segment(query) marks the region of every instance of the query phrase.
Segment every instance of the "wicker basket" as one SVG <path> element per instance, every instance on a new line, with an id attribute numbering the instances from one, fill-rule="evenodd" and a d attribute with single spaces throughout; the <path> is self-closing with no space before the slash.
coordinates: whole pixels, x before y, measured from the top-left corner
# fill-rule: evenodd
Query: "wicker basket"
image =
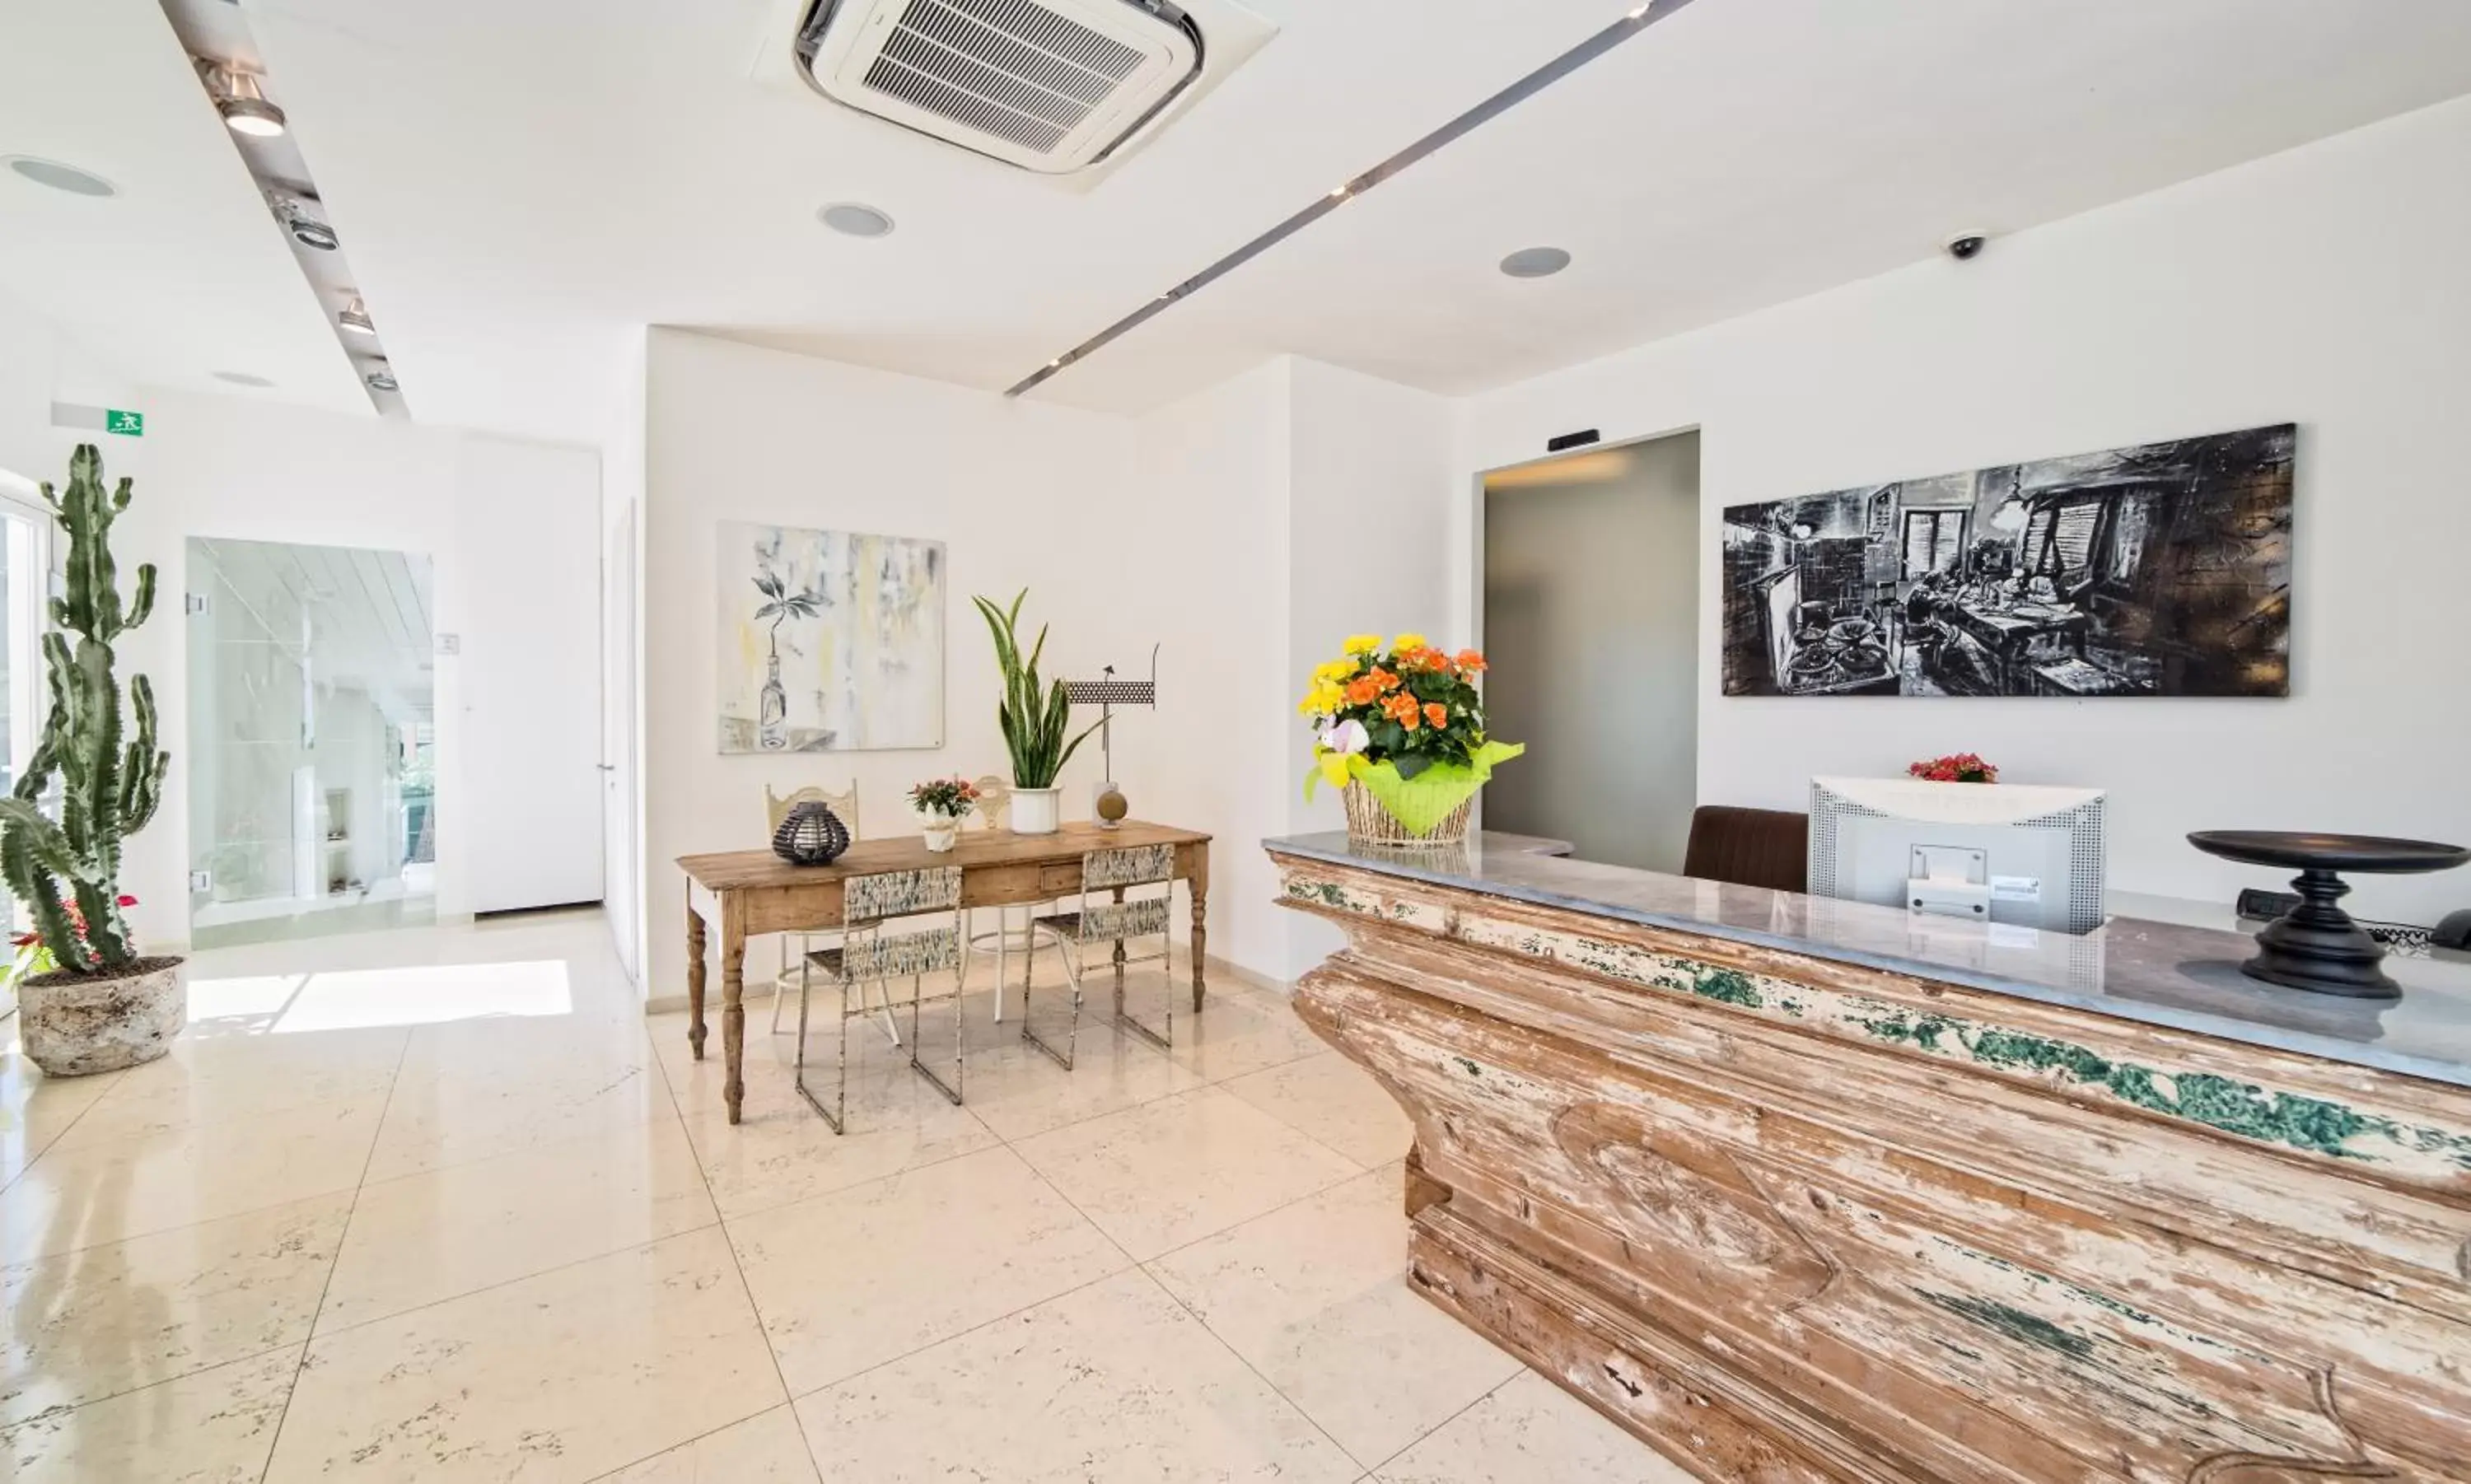
<path id="1" fill-rule="evenodd" d="M 1427 836 L 1411 835 L 1362 783 L 1350 781 L 1343 792 L 1350 843 L 1396 848 L 1450 848 L 1465 844 L 1474 800 L 1472 795 L 1441 820 Z"/>

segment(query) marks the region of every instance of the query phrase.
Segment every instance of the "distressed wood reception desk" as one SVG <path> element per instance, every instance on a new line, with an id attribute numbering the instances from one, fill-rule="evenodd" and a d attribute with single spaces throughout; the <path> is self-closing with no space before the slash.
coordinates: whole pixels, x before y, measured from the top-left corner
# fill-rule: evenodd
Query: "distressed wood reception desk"
<path id="1" fill-rule="evenodd" d="M 2266 1484 L 2334 1478 L 2471 1479 L 2471 965 L 2390 960 L 2407 993 L 2391 1006 L 2330 1001 L 2244 980 L 2245 936 L 2123 919 L 2080 939 L 1551 859 L 1513 848 L 1384 858 L 1333 836 L 1270 841 L 1286 905 L 1344 928 L 1350 945 L 1300 982 L 1295 1004 L 1316 1030 L 1378 1078 L 1412 1117 L 1410 1283 L 1703 1479 L 1736 1481 L 2175 1481 Z"/>

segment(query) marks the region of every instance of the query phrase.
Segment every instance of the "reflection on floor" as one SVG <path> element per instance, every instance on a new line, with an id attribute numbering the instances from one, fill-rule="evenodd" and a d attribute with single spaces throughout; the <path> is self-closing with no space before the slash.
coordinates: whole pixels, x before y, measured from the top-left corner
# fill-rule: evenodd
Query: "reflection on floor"
<path id="1" fill-rule="evenodd" d="M 259 909 L 246 913 L 202 908 L 193 920 L 192 940 L 200 951 L 270 943 L 298 941 L 342 934 L 431 926 L 435 920 L 434 894 L 372 896 L 367 899 L 325 898 L 307 904 L 284 898 L 268 904 L 246 904 Z"/>
<path id="2" fill-rule="evenodd" d="M 172 1059 L 112 1076 L 48 1083 L 8 1046 L 0 1067 L 0 1471 L 7 1480 L 852 1481 L 944 1480 L 1674 1481 L 1680 1472 L 1405 1289 L 1400 1184 L 1408 1128 L 1383 1094 L 1300 1026 L 1276 990 L 1222 979 L 1198 1024 L 1180 1016 L 1171 1055 L 1085 1022 L 1076 1072 L 1025 1051 L 980 993 L 968 995 L 969 1104 L 956 1109 L 918 1082 L 876 1029 L 852 1024 L 854 1133 L 836 1140 L 796 1098 L 763 1001 L 751 1010 L 745 1123 L 725 1123 L 719 1065 L 689 1058 L 682 1017 L 640 1018 L 594 913 L 208 952 L 193 961 L 195 1025 Z"/>

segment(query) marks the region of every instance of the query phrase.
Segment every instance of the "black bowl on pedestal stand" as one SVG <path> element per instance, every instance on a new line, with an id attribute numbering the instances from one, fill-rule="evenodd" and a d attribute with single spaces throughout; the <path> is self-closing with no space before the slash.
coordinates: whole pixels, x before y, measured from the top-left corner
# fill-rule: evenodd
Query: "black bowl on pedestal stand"
<path id="1" fill-rule="evenodd" d="M 2405 874 L 2448 870 L 2471 861 L 2471 849 L 2430 842 L 2372 836 L 2258 831 L 2206 831 L 2190 834 L 2189 843 L 2208 854 L 2244 863 L 2298 870 L 2292 885 L 2302 901 L 2256 934 L 2261 952 L 2241 966 L 2244 974 L 2263 981 L 2308 991 L 2366 999 L 2399 999 L 2401 988 L 2379 968 L 2385 950 L 2337 904 L 2351 890 L 2338 873 Z"/>

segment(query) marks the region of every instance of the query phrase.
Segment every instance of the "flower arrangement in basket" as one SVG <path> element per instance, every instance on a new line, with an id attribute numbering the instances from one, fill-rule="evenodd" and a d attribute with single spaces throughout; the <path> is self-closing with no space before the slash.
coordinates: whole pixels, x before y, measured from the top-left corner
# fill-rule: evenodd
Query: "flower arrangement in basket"
<path id="1" fill-rule="evenodd" d="M 907 793 L 914 811 L 921 822 L 927 847 L 930 852 L 941 853 L 954 849 L 961 821 L 974 811 L 979 795 L 975 784 L 955 777 L 926 780 L 913 786 Z"/>
<path id="2" fill-rule="evenodd" d="M 1315 726 L 1314 768 L 1305 782 L 1308 800 L 1322 781 L 1343 789 L 1351 837 L 1360 843 L 1447 845 L 1464 841 L 1473 799 L 1496 765 L 1520 755 L 1524 746 L 1490 740 L 1475 677 L 1487 669 L 1483 654 L 1471 648 L 1451 655 L 1430 646 L 1421 634 L 1402 633 L 1384 646 L 1377 635 L 1356 635 L 1345 641 L 1342 657 L 1316 667 L 1311 689 L 1297 707 Z"/>
<path id="3" fill-rule="evenodd" d="M 1929 781 L 1965 783 L 1996 784 L 1999 769 L 1975 754 L 1967 752 L 1915 762 L 1909 765 L 1908 771 L 1911 776 Z"/>

